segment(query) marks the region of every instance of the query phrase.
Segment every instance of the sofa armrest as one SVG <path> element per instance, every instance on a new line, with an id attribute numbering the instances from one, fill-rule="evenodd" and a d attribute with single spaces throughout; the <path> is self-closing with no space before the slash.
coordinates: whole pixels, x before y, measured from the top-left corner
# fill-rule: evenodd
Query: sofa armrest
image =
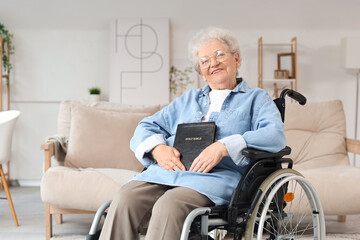
<path id="1" fill-rule="evenodd" d="M 346 138 L 346 143 L 347 151 L 352 153 L 359 154 L 360 154 L 360 140 L 358 140 Z"/>
<path id="2" fill-rule="evenodd" d="M 54 156 L 55 152 L 55 146 L 54 142 L 47 142 L 41 145 L 41 150 L 44 150 L 45 156 L 45 173 L 51 166 L 51 157 Z"/>

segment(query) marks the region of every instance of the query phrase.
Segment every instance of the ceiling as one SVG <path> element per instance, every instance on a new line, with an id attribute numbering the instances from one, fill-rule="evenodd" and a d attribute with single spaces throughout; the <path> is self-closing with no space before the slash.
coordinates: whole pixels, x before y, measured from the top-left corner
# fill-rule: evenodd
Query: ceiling
<path id="1" fill-rule="evenodd" d="M 8 28 L 45 28 L 88 29 L 106 29 L 110 20 L 117 17 L 165 17 L 170 18 L 171 26 L 178 29 L 194 29 L 206 26 L 217 26 L 232 29 L 251 29 L 255 28 L 282 29 L 298 28 L 303 29 L 339 29 L 360 30 L 360 0 L 224 0 L 220 1 L 210 0 L 0 0 L 0 22 L 4 23 Z"/>

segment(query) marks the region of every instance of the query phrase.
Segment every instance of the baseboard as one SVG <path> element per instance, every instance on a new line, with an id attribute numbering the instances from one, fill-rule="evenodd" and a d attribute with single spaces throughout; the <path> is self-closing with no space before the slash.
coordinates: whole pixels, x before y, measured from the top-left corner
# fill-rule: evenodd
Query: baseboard
<path id="1" fill-rule="evenodd" d="M 14 187 L 19 187 L 20 185 L 18 180 L 12 180 L 14 179 L 10 180 L 9 185 L 9 186 Z"/>
<path id="2" fill-rule="evenodd" d="M 41 182 L 41 180 L 14 180 L 17 181 L 19 186 L 24 187 L 39 187 Z"/>

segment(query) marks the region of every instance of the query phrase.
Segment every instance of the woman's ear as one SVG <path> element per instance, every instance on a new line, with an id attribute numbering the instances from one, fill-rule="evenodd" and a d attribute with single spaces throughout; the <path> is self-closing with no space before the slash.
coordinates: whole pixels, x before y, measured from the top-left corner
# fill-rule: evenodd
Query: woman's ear
<path id="1" fill-rule="evenodd" d="M 208 82 L 207 81 L 205 77 L 201 72 L 201 70 L 199 70 L 198 74 L 199 74 L 204 82 Z"/>
<path id="2" fill-rule="evenodd" d="M 201 71 L 201 68 L 200 70 L 199 68 L 198 73 L 201 77 L 204 82 L 207 82 L 206 78 L 204 76 Z"/>
<path id="3" fill-rule="evenodd" d="M 234 54 L 237 68 L 239 68 L 241 65 L 242 59 L 239 53 L 236 53 Z"/>
<path id="4" fill-rule="evenodd" d="M 207 82 L 206 78 L 203 76 L 202 75 L 202 80 L 205 82 Z"/>

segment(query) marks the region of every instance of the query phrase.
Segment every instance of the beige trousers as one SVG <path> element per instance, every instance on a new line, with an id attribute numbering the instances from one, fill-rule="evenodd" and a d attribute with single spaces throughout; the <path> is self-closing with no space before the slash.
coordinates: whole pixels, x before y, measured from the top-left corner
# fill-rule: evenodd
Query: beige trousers
<path id="1" fill-rule="evenodd" d="M 189 188 L 183 187 L 173 187 L 164 185 L 149 183 L 141 181 L 131 181 L 120 189 L 111 204 L 101 233 L 100 240 L 135 240 L 139 239 L 139 233 L 143 227 L 148 225 L 148 228 L 145 239 L 148 240 L 175 240 L 180 238 L 182 227 L 186 217 L 192 210 L 199 207 L 211 206 L 215 204 L 205 196 Z"/>

